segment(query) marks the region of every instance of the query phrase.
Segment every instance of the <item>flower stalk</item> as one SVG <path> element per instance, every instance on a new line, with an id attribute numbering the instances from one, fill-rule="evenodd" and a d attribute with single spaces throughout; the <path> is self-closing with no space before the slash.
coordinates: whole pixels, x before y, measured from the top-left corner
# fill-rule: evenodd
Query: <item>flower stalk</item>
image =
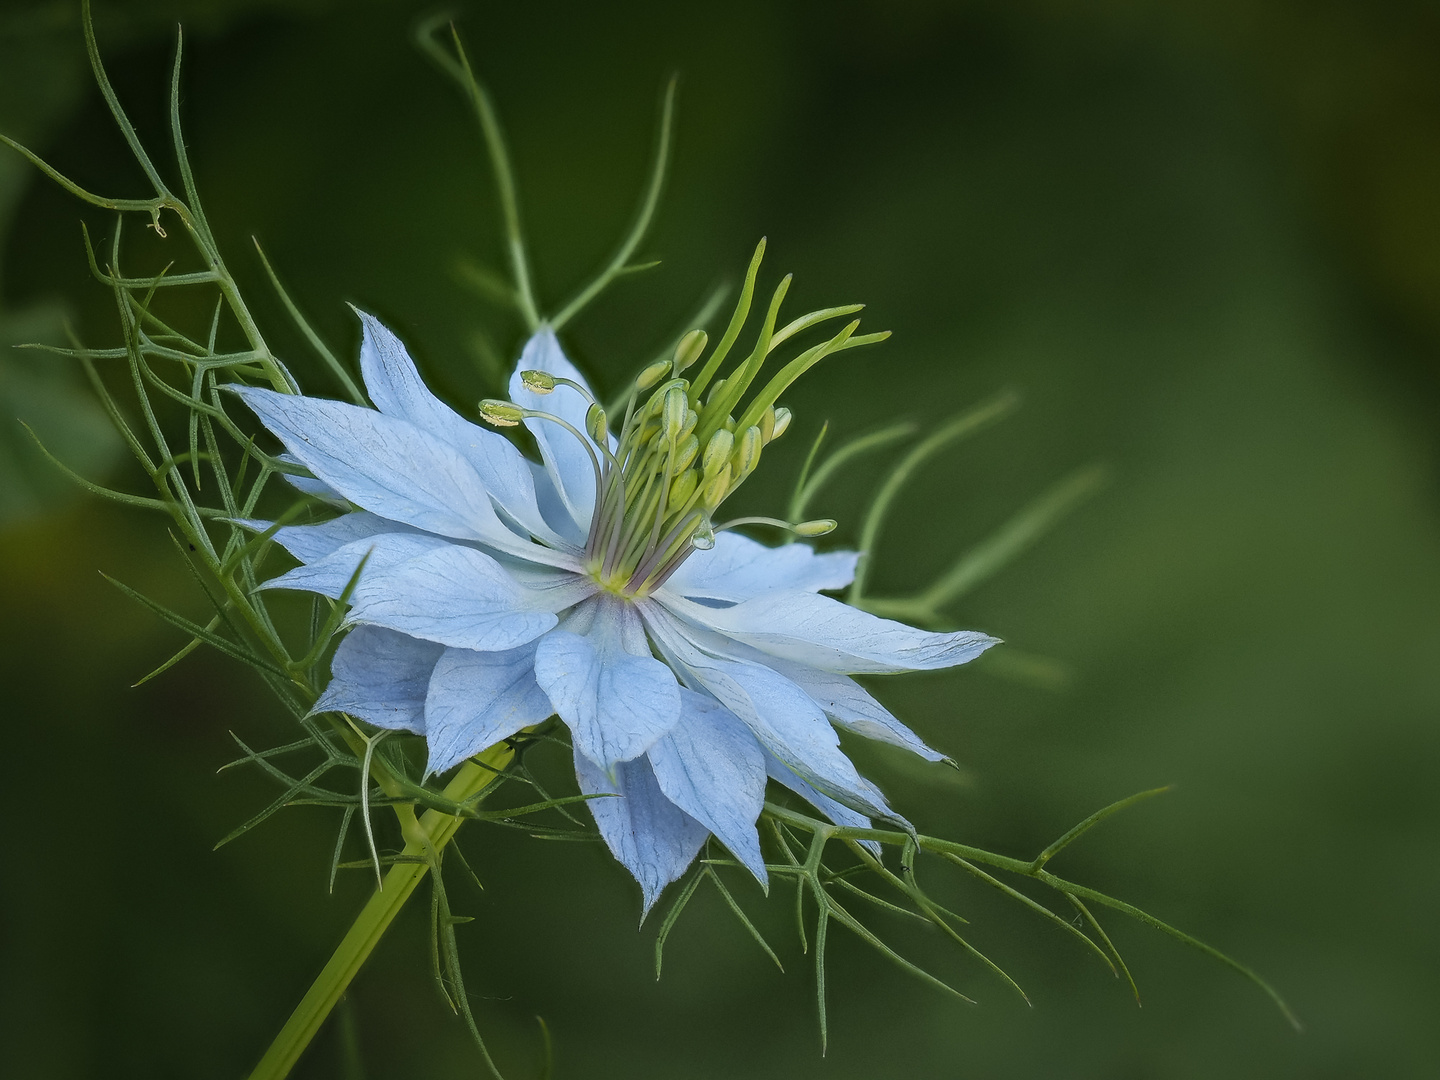
<path id="1" fill-rule="evenodd" d="M 249 1080 L 279 1080 L 287 1076 L 396 917 L 429 871 L 437 869 L 440 855 L 465 819 L 432 809 L 417 817 L 411 806 L 399 807 L 406 844 L 401 854 L 387 872 L 380 888 L 373 893 L 320 973 L 251 1074 Z M 513 754 L 509 746 L 502 743 L 462 766 L 443 793 L 450 801 L 473 806 L 481 800 L 498 781 Z"/>

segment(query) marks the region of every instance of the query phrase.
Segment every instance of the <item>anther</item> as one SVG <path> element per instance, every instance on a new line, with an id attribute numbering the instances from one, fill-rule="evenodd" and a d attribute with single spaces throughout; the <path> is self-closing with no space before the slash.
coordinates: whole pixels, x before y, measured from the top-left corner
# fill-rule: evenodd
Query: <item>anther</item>
<path id="1" fill-rule="evenodd" d="M 718 472 L 707 480 L 702 496 L 702 501 L 707 511 L 712 511 L 723 501 L 729 493 L 732 479 L 732 470 L 728 463 L 720 466 Z"/>
<path id="2" fill-rule="evenodd" d="M 596 444 L 603 446 L 607 444 L 608 432 L 607 418 L 603 409 L 597 404 L 591 405 L 587 411 L 585 423 L 587 432 Z"/>
<path id="3" fill-rule="evenodd" d="M 792 418 L 792 413 L 787 407 L 776 407 L 775 412 L 774 429 L 770 439 L 778 439 L 783 435 L 790 425 Z"/>
<path id="4" fill-rule="evenodd" d="M 688 381 L 680 378 L 675 378 L 655 389 L 644 408 L 646 414 L 658 416 L 662 414 L 671 391 L 677 388 L 688 391 Z"/>
<path id="5" fill-rule="evenodd" d="M 678 475 L 671 485 L 668 500 L 668 510 L 677 511 L 683 508 L 689 501 L 693 495 L 699 483 L 699 475 L 694 469 L 687 469 Z"/>
<path id="6" fill-rule="evenodd" d="M 674 386 L 666 392 L 664 400 L 664 428 L 667 440 L 673 441 L 677 440 L 690 412 L 687 393 L 681 386 Z"/>
<path id="7" fill-rule="evenodd" d="M 674 356 L 674 369 L 677 375 L 696 362 L 708 344 L 708 336 L 703 330 L 692 330 L 683 336 L 677 345 Z"/>
<path id="8" fill-rule="evenodd" d="M 520 373 L 522 383 L 528 390 L 539 395 L 547 395 L 555 389 L 557 379 L 551 374 L 542 370 L 528 369 Z"/>
<path id="9" fill-rule="evenodd" d="M 747 478 L 758 463 L 762 442 L 760 429 L 752 425 L 741 434 L 731 459 L 732 467 L 737 480 Z"/>
<path id="10" fill-rule="evenodd" d="M 478 410 L 481 419 L 492 426 L 501 427 L 510 427 L 519 425 L 524 418 L 524 411 L 512 403 L 497 399 L 484 399 L 479 404 Z"/>
<path id="11" fill-rule="evenodd" d="M 816 519 L 792 525 L 792 531 L 797 535 L 804 537 L 816 537 L 825 535 L 835 530 L 838 524 L 835 519 Z"/>
<path id="12" fill-rule="evenodd" d="M 677 449 L 671 466 L 672 472 L 679 473 L 687 469 L 692 464 L 699 452 L 699 445 L 697 437 L 690 433 L 680 444 Z"/>
<path id="13" fill-rule="evenodd" d="M 671 365 L 669 361 L 656 361 L 644 369 L 636 379 L 636 390 L 642 392 L 647 390 L 659 382 L 669 373 Z"/>
<path id="14" fill-rule="evenodd" d="M 702 462 L 703 471 L 707 480 L 716 474 L 729 457 L 733 446 L 733 435 L 728 431 L 722 428 L 711 435 L 706 445 Z"/>
<path id="15" fill-rule="evenodd" d="M 759 424 L 761 435 L 762 445 L 767 445 L 775 436 L 776 413 L 774 407 L 767 407 L 761 418 Z"/>

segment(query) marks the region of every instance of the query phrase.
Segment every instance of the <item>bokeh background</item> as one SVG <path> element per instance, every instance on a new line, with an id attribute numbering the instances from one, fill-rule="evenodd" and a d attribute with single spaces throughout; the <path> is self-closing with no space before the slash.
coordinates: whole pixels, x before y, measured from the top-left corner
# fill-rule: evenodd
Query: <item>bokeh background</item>
<path id="1" fill-rule="evenodd" d="M 453 5 L 510 134 L 542 295 L 554 308 L 603 261 L 634 209 L 665 77 L 682 74 L 675 167 L 648 252 L 664 266 L 619 285 L 565 336 L 599 387 L 613 391 L 768 234 L 771 272 L 795 271 L 794 306 L 864 300 L 891 342 L 841 357 L 790 396 L 796 431 L 746 493 L 752 508 L 774 511 L 821 421 L 850 436 L 902 415 L 930 425 L 1007 385 L 1026 395 L 1016 417 L 942 456 L 908 490 L 878 552 L 877 589 L 908 592 L 1077 465 L 1105 463 L 1112 483 L 1031 552 L 950 611 L 1067 677 L 1038 679 L 1001 663 L 883 683 L 881 697 L 964 770 L 929 769 L 862 749 L 865 766 L 924 830 L 1018 854 L 1032 853 L 1090 810 L 1143 787 L 1177 785 L 1064 854 L 1057 870 L 1133 900 L 1253 964 L 1284 991 L 1308 1026 L 1298 1037 L 1256 990 L 1228 971 L 1139 926 L 1107 921 L 1140 982 L 1145 1007 L 1063 935 L 937 867 L 929 880 L 973 919 L 972 936 L 1031 992 L 1032 1009 L 931 935 L 899 939 L 981 1003 L 945 1000 L 837 930 L 831 956 L 831 1051 L 820 1056 L 810 966 L 794 939 L 787 893 L 739 892 L 787 966 L 779 973 L 707 893 L 672 937 L 663 982 L 652 979 L 652 925 L 637 932 L 638 890 L 601 849 L 471 826 L 461 838 L 486 890 L 454 889 L 476 1009 L 509 1076 L 536 1075 L 541 1015 L 555 1036 L 557 1077 L 1415 1077 L 1431 1075 L 1440 1045 L 1440 783 L 1440 487 L 1440 10 L 1419 1 L 1172 0 Z M 273 794 L 259 778 L 215 770 L 233 755 L 228 730 L 267 746 L 288 740 L 290 725 L 245 669 L 202 653 L 140 690 L 128 685 L 180 644 L 178 635 L 102 581 L 100 569 L 195 615 L 202 611 L 159 521 L 76 494 L 29 450 L 18 416 L 87 476 L 140 488 L 73 369 L 6 350 L 0 357 L 0 595 L 7 843 L 0 899 L 0 1073 L 10 1077 L 239 1077 L 253 1064 L 364 899 L 364 873 L 325 891 L 335 815 L 296 809 L 218 853 L 211 845 Z M 494 195 L 466 106 L 409 43 L 418 4 L 101 1 L 97 27 L 115 81 L 145 137 L 159 147 L 175 22 L 187 27 L 184 115 L 209 215 L 274 343 L 321 389 L 250 254 L 255 234 L 323 333 L 351 356 L 359 338 L 345 299 L 381 312 L 456 404 L 495 390 L 522 328 L 465 284 L 464 261 L 502 269 Z M 0 2 L 0 127 L 95 189 L 144 192 L 86 71 L 75 3 Z M 92 344 L 114 340 L 112 299 L 87 276 L 78 223 L 109 224 L 0 151 L 0 342 L 59 339 L 65 318 Z M 477 1075 L 479 1061 L 430 982 L 423 905 L 415 905 L 355 984 L 350 1010 L 369 1078 Z M 882 461 L 819 500 L 851 542 Z M 327 1028 L 296 1076 L 360 1076 Z"/>

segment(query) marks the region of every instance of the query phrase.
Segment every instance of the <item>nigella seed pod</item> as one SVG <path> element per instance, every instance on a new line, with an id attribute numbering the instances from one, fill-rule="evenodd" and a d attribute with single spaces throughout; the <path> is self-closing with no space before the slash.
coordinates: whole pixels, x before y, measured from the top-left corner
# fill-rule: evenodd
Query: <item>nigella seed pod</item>
<path id="1" fill-rule="evenodd" d="M 722 428 L 714 433 L 709 439 L 705 448 L 702 464 L 704 475 L 707 480 L 714 476 L 727 461 L 732 451 L 734 439 L 730 432 Z"/>
<path id="2" fill-rule="evenodd" d="M 541 395 L 547 395 L 555 389 L 556 384 L 555 377 L 549 373 L 541 370 L 529 369 L 521 372 L 521 380 L 524 386 L 532 392 Z"/>
<path id="3" fill-rule="evenodd" d="M 586 431 L 597 444 L 604 446 L 608 437 L 608 426 L 606 414 L 602 407 L 597 404 L 592 404 L 586 412 Z"/>
<path id="4" fill-rule="evenodd" d="M 512 403 L 497 399 L 484 399 L 479 404 L 478 409 L 481 419 L 492 426 L 501 427 L 510 427 L 519 425 L 524 417 L 524 411 Z"/>
<path id="5" fill-rule="evenodd" d="M 703 330 L 692 330 L 683 336 L 677 345 L 674 356 L 674 369 L 677 375 L 692 365 L 704 351 L 708 343 L 708 336 Z"/>

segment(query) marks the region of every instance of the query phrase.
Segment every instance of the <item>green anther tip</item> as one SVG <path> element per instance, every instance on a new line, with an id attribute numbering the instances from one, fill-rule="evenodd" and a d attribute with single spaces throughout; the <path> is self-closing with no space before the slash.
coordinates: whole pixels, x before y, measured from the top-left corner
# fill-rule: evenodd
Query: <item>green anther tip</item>
<path id="1" fill-rule="evenodd" d="M 659 382 L 669 373 L 671 365 L 670 361 L 656 361 L 645 368 L 636 379 L 636 390 L 641 391 L 648 390 Z"/>
<path id="2" fill-rule="evenodd" d="M 597 444 L 604 445 L 608 435 L 608 424 L 605 412 L 598 404 L 592 404 L 586 412 L 586 431 Z"/>
<path id="3" fill-rule="evenodd" d="M 674 356 L 674 370 L 678 374 L 694 364 L 703 353 L 708 343 L 708 335 L 702 330 L 697 329 L 689 332 L 682 337 L 676 348 Z"/>
<path id="4" fill-rule="evenodd" d="M 747 477 L 754 469 L 758 463 L 762 442 L 760 427 L 752 426 L 743 431 L 738 439 L 732 458 L 732 468 L 737 478 Z"/>
<path id="5" fill-rule="evenodd" d="M 837 529 L 838 522 L 834 519 L 816 519 L 796 524 L 792 527 L 792 531 L 796 534 L 803 537 L 816 537 L 825 535 Z"/>
<path id="6" fill-rule="evenodd" d="M 664 427 L 667 439 L 674 440 L 679 438 L 690 410 L 686 390 L 679 386 L 674 386 L 666 392 L 663 405 Z"/>
<path id="7" fill-rule="evenodd" d="M 694 470 L 688 468 L 677 476 L 671 485 L 668 501 L 668 507 L 673 511 L 678 510 L 689 501 L 699 483 L 699 474 Z"/>
<path id="8" fill-rule="evenodd" d="M 723 463 L 712 477 L 708 477 L 702 496 L 702 500 L 707 511 L 713 510 L 719 506 L 729 494 L 732 481 L 732 469 L 728 463 Z"/>
<path id="9" fill-rule="evenodd" d="M 770 437 L 771 440 L 781 437 L 790 425 L 793 415 L 789 409 L 784 407 L 776 407 L 775 412 L 773 432 Z"/>
<path id="10" fill-rule="evenodd" d="M 479 404 L 479 414 L 482 420 L 493 426 L 500 427 L 518 426 L 524 418 L 524 411 L 512 403 L 497 399 L 483 399 Z"/>
<path id="11" fill-rule="evenodd" d="M 678 445 L 671 467 L 672 471 L 678 474 L 689 468 L 698 454 L 699 450 L 698 438 L 692 433 L 685 436 Z"/>
<path id="12" fill-rule="evenodd" d="M 722 428 L 712 434 L 705 448 L 702 465 L 703 471 L 707 480 L 716 475 L 721 466 L 726 463 L 732 451 L 734 438 L 731 432 Z"/>
<path id="13" fill-rule="evenodd" d="M 524 386 L 533 393 L 544 395 L 551 393 L 556 385 L 555 377 L 549 373 L 540 370 L 531 369 L 520 372 L 521 379 Z"/>
<path id="14" fill-rule="evenodd" d="M 776 412 L 773 406 L 766 408 L 760 419 L 759 425 L 762 444 L 768 444 L 775 436 Z"/>

